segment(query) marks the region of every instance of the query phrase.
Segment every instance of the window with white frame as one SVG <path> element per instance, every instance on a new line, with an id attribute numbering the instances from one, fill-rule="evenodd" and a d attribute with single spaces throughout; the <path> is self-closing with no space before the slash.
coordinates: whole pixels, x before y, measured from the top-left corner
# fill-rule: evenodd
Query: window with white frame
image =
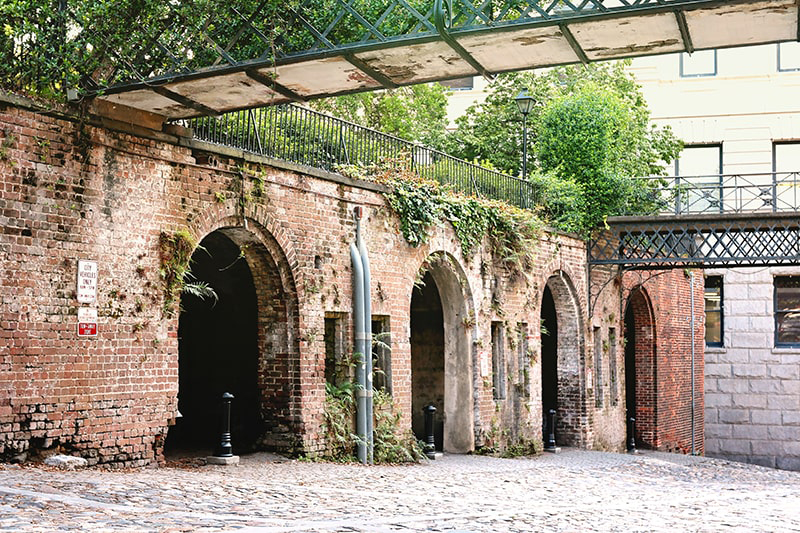
<path id="1" fill-rule="evenodd" d="M 773 143 L 773 174 L 771 182 L 762 188 L 762 203 L 768 207 L 775 206 L 778 210 L 797 207 L 800 194 L 797 190 L 797 185 L 800 181 L 800 141 L 781 141 Z"/>
<path id="2" fill-rule="evenodd" d="M 465 78 L 460 78 L 449 80 L 440 81 L 439 83 L 444 86 L 452 90 L 470 90 L 474 88 L 474 77 L 463 77 Z"/>
<path id="3" fill-rule="evenodd" d="M 722 144 L 709 144 L 707 145 L 689 145 L 685 147 L 674 163 L 675 184 L 679 189 L 676 199 L 681 213 L 698 213 L 719 211 L 722 206 Z"/>

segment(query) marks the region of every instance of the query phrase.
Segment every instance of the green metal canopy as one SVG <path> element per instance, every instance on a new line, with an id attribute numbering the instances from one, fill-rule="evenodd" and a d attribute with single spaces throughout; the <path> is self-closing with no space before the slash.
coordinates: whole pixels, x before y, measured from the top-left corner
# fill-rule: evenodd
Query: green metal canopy
<path id="1" fill-rule="evenodd" d="M 229 2 L 226 12 L 191 18 L 181 0 L 164 1 L 164 13 L 153 27 L 131 31 L 137 42 L 111 48 L 103 42 L 103 35 L 91 22 L 70 11 L 73 23 L 96 41 L 93 49 L 115 50 L 115 69 L 103 72 L 103 80 L 95 72 L 84 75 L 84 85 L 96 99 L 110 105 L 122 105 L 172 119 L 215 114 L 241 109 L 419 83 L 564 64 L 785 41 L 798 40 L 798 0 L 502 0 L 298 0 L 276 10 L 274 0 Z"/>

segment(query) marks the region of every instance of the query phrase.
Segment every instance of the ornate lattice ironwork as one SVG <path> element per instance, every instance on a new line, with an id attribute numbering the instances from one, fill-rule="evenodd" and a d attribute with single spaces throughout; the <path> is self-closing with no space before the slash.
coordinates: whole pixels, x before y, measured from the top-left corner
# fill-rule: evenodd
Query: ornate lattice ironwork
<path id="1" fill-rule="evenodd" d="M 615 264 L 633 268 L 662 268 L 691 265 L 704 266 L 762 266 L 796 264 L 800 261 L 800 219 L 797 212 L 782 213 L 753 213 L 726 215 L 677 216 L 642 218 L 617 218 L 609 221 L 609 229 L 589 243 L 589 261 L 593 264 Z"/>
<path id="2" fill-rule="evenodd" d="M 39 3 L 30 9 L 9 10 L 2 12 L 9 18 L 5 35 L 0 34 L 0 58 L 7 67 L 7 84 L 26 84 L 26 78 L 60 80 L 77 79 L 87 89 L 95 91 L 112 87 L 171 82 L 185 78 L 285 64 L 306 60 L 359 53 L 382 48 L 422 44 L 441 39 L 453 44 L 457 38 L 484 33 L 510 31 L 554 25 L 567 35 L 580 60 L 588 60 L 568 29 L 569 24 L 625 16 L 675 12 L 684 42 L 681 49 L 693 51 L 683 11 L 747 2 L 708 0 L 394 0 L 379 2 L 368 0 L 302 0 L 295 2 L 259 0 L 187 2 L 182 0 L 142 3 L 149 9 L 138 11 L 131 2 L 105 3 L 59 1 Z M 121 19 L 127 24 L 125 36 L 113 28 Z"/>

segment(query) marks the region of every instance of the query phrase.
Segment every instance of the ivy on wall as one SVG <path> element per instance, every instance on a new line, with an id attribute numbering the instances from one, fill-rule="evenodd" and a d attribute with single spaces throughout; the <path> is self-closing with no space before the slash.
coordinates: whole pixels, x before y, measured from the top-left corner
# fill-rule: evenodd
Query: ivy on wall
<path id="1" fill-rule="evenodd" d="M 484 239 L 488 238 L 491 249 L 497 258 L 505 263 L 524 267 L 529 265 L 544 224 L 533 212 L 517 208 L 499 201 L 461 195 L 436 182 L 420 178 L 405 169 L 396 167 L 383 169 L 366 176 L 362 173 L 357 177 L 370 179 L 388 186 L 391 190 L 385 194 L 388 204 L 400 219 L 400 229 L 407 242 L 415 248 L 427 242 L 434 227 L 439 224 L 450 223 L 454 229 L 465 256 L 471 256 Z"/>

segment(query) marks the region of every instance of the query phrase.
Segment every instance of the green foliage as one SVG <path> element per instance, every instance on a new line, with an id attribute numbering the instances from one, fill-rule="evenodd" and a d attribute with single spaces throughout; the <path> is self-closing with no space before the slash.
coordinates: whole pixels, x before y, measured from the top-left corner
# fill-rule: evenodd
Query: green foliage
<path id="1" fill-rule="evenodd" d="M 647 184 L 632 178 L 647 175 L 659 169 L 651 158 L 653 148 L 647 140 L 648 124 L 639 120 L 639 115 L 630 112 L 629 104 L 613 90 L 589 81 L 575 87 L 573 92 L 556 98 L 549 103 L 542 112 L 536 128 L 536 156 L 542 172 L 556 177 L 569 189 L 559 202 L 569 201 L 569 212 L 558 206 L 555 218 L 564 228 L 584 234 L 601 225 L 608 216 L 632 213 L 647 213 L 656 206 L 656 196 L 647 194 Z M 681 145 L 676 143 L 673 149 L 676 155 Z"/>
<path id="2" fill-rule="evenodd" d="M 532 212 L 514 207 L 502 202 L 466 196 L 455 193 L 436 182 L 419 178 L 401 169 L 385 169 L 371 178 L 389 186 L 391 190 L 386 196 L 388 203 L 400 220 L 400 229 L 407 242 L 413 246 L 418 246 L 427 242 L 432 227 L 441 222 L 449 222 L 453 227 L 460 242 L 464 255 L 470 256 L 487 235 L 493 252 L 501 261 L 524 267 L 529 265 L 543 225 Z"/>
<path id="3" fill-rule="evenodd" d="M 446 111 L 447 105 L 447 89 L 436 82 L 432 84 L 421 84 L 389 90 L 354 94 L 318 100 L 310 105 L 317 110 L 326 112 L 348 121 L 411 141 L 417 141 L 429 147 L 438 148 L 442 146 L 447 125 Z"/>
<path id="4" fill-rule="evenodd" d="M 326 383 L 326 392 L 324 414 L 324 430 L 327 446 L 325 457 L 331 460 L 345 462 L 350 462 L 356 460 L 354 455 L 356 440 L 355 429 L 355 387 L 352 382 L 346 381 L 338 386 L 331 383 Z"/>
<path id="5" fill-rule="evenodd" d="M 641 214 L 651 212 L 659 206 L 652 188 L 657 182 L 646 183 L 629 179 L 663 173 L 665 164 L 675 158 L 683 146 L 668 128 L 659 129 L 649 124 L 649 111 L 640 89 L 632 75 L 624 69 L 630 62 L 620 61 L 579 66 L 559 67 L 537 76 L 530 72 L 503 74 L 490 86 L 486 101 L 472 106 L 456 122 L 457 128 L 447 140 L 447 151 L 461 158 L 488 160 L 497 168 L 513 174 L 519 172 L 522 149 L 522 118 L 513 99 L 525 87 L 538 103 L 527 118 L 529 177 L 539 193 L 539 213 L 550 225 L 586 236 L 604 222 L 605 217 L 617 214 Z"/>
<path id="6" fill-rule="evenodd" d="M 347 381 L 339 385 L 326 383 L 326 395 L 324 415 L 324 432 L 326 437 L 327 447 L 325 459 L 341 462 L 351 462 L 356 460 L 355 450 L 358 437 L 355 433 L 355 395 L 356 385 Z M 418 442 L 409 431 L 400 431 L 399 426 L 401 415 L 397 413 L 391 396 L 387 392 L 375 390 L 373 394 L 374 417 L 373 448 L 374 463 L 394 463 L 419 461 L 423 458 L 422 450 Z"/>
<path id="7" fill-rule="evenodd" d="M 195 281 L 191 274 L 190 267 L 192 253 L 199 246 L 195 238 L 185 228 L 171 234 L 161 231 L 159 238 L 160 274 L 164 284 L 164 295 L 163 312 L 165 316 L 173 316 L 175 308 L 175 303 L 182 291 L 202 299 L 209 298 L 217 301 L 217 294 L 207 283 Z"/>
<path id="8" fill-rule="evenodd" d="M 387 392 L 380 390 L 375 390 L 373 394 L 374 418 L 374 463 L 393 463 L 418 462 L 424 458 L 423 450 L 419 442 L 409 430 L 401 433 L 399 426 L 401 416 L 399 412 L 395 412 L 395 406 L 392 398 Z"/>
<path id="9" fill-rule="evenodd" d="M 536 455 L 542 452 L 543 445 L 540 440 L 530 439 L 530 440 L 523 437 L 517 441 L 508 443 L 500 453 L 500 456 L 504 458 L 514 458 L 526 456 Z"/>

